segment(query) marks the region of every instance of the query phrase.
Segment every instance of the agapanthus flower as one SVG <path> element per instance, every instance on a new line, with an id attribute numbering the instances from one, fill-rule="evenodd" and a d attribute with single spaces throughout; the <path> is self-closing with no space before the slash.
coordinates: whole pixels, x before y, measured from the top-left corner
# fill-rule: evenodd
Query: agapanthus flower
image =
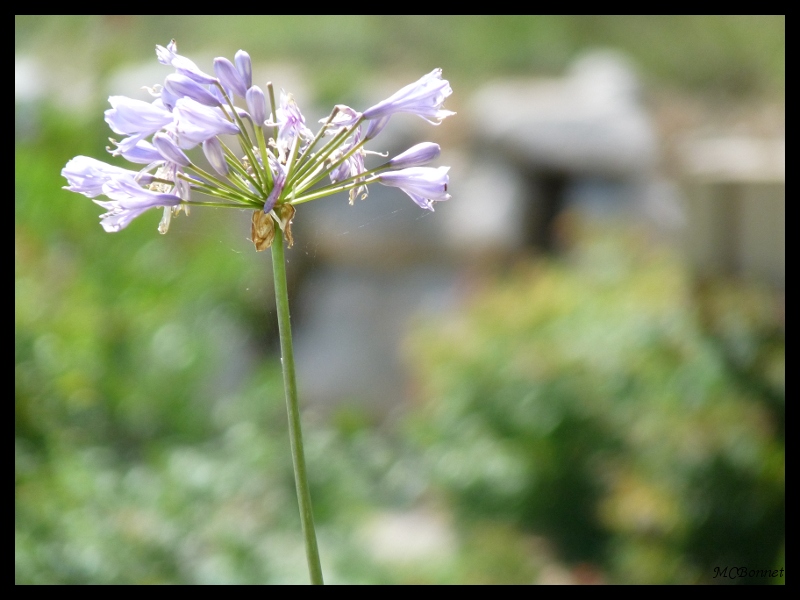
<path id="1" fill-rule="evenodd" d="M 153 144 L 159 153 L 165 160 L 176 164 L 182 167 L 187 167 L 191 165 L 191 161 L 188 157 L 178 146 L 173 139 L 166 134 L 162 133 L 156 133 L 153 137 Z"/>
<path id="2" fill-rule="evenodd" d="M 133 219 L 151 208 L 178 206 L 181 202 L 181 198 L 173 194 L 154 192 L 140 186 L 133 176 L 125 175 L 110 180 L 103 185 L 103 193 L 112 201 L 93 201 L 109 211 L 100 216 L 102 227 L 108 232 L 116 232 L 126 227 Z"/>
<path id="3" fill-rule="evenodd" d="M 247 90 L 252 86 L 252 70 L 251 59 L 248 53 L 242 49 L 236 52 L 234 59 L 234 63 L 239 74 Z"/>
<path id="4" fill-rule="evenodd" d="M 105 118 L 114 133 L 126 136 L 108 150 L 141 168 L 137 172 L 83 156 L 74 157 L 62 170 L 69 189 L 93 199 L 105 194 L 110 200 L 93 200 L 108 211 L 101 216 L 101 225 L 109 232 L 119 231 L 150 208 L 163 207 L 159 231 L 165 233 L 173 216 L 198 204 L 254 210 L 252 235 L 257 250 L 268 248 L 273 238 L 269 227 L 279 227 L 291 244 L 291 223 L 297 205 L 343 191 L 349 192 L 351 204 L 356 197 L 366 198 L 369 185 L 377 182 L 402 189 L 422 208 L 433 210 L 433 203 L 447 199 L 448 167 L 432 168 L 422 167 L 440 156 L 439 145 L 427 142 L 415 146 L 387 161 L 385 154 L 366 149 L 365 144 L 377 137 L 393 114 L 404 112 L 418 115 L 435 124 L 453 113 L 441 107 L 451 91 L 439 68 L 363 113 L 346 105 L 337 104 L 316 136 L 306 125 L 302 112 L 292 95 L 282 91 L 278 108 L 272 116 L 268 108 L 274 101 L 271 83 L 267 85 L 270 103 L 261 87 L 253 85 L 251 57 L 241 49 L 231 61 L 220 56 L 214 60 L 215 76 L 209 75 L 189 59 L 178 54 L 175 42 L 156 48 L 158 61 L 175 69 L 161 84 L 146 88 L 156 98 L 150 102 L 112 95 Z M 385 160 L 372 167 L 366 163 L 369 155 L 381 155 Z M 210 167 L 192 157 L 200 145 Z"/>
<path id="5" fill-rule="evenodd" d="M 198 83 L 207 84 L 212 84 L 216 82 L 216 78 L 204 72 L 191 60 L 181 55 L 177 55 L 177 45 L 174 39 L 165 47 L 158 45 L 156 47 L 156 52 L 158 60 L 161 64 L 173 66 L 177 72 L 186 76 L 192 79 Z"/>
<path id="6" fill-rule="evenodd" d="M 223 86 L 232 91 L 240 97 L 245 97 L 246 92 L 248 87 L 244 79 L 235 66 L 231 61 L 223 57 L 219 57 L 214 60 L 214 67 L 215 73 Z"/>
<path id="7" fill-rule="evenodd" d="M 150 103 L 122 96 L 112 96 L 108 98 L 112 108 L 105 111 L 105 120 L 115 133 L 130 136 L 117 144 L 116 154 L 124 152 L 134 147 L 138 142 L 174 121 L 172 113 L 166 109 L 160 99 Z"/>
<path id="8" fill-rule="evenodd" d="M 412 198 L 420 207 L 433 211 L 433 202 L 447 200 L 451 197 L 447 192 L 449 181 L 448 171 L 449 167 L 432 168 L 428 167 L 413 167 L 395 171 L 382 173 L 377 180 L 384 185 L 399 188 Z"/>
<path id="9" fill-rule="evenodd" d="M 334 168 L 330 174 L 331 183 L 336 183 L 343 180 L 350 179 L 357 183 L 361 183 L 365 180 L 362 175 L 366 172 L 365 161 L 365 157 L 366 153 L 361 146 L 361 132 L 360 128 L 356 128 L 354 135 L 343 144 L 340 151 L 334 158 L 346 157 L 339 166 Z M 368 190 L 366 185 L 359 185 L 351 189 L 349 194 L 350 204 L 353 204 L 356 197 L 360 196 L 363 201 L 368 195 Z"/>
<path id="10" fill-rule="evenodd" d="M 245 95 L 247 106 L 254 123 L 258 126 L 262 126 L 266 120 L 266 98 L 261 88 L 254 85 L 247 90 Z"/>
<path id="11" fill-rule="evenodd" d="M 211 165 L 220 175 L 226 176 L 229 172 L 229 168 L 225 158 L 224 152 L 220 142 L 215 136 L 203 142 L 202 147 L 204 154 Z"/>
<path id="12" fill-rule="evenodd" d="M 208 139 L 222 134 L 235 135 L 239 133 L 239 127 L 230 121 L 220 109 L 208 107 L 190 98 L 184 97 L 177 101 L 174 111 L 174 131 L 177 137 L 179 146 L 184 149 L 190 149 Z"/>
<path id="13" fill-rule="evenodd" d="M 70 185 L 63 188 L 64 189 L 82 194 L 87 197 L 94 198 L 103 194 L 103 186 L 112 179 L 129 176 L 134 178 L 138 177 L 145 185 L 153 179 L 148 175 L 139 176 L 136 172 L 109 164 L 87 156 L 77 156 L 66 163 L 61 173 L 68 181 Z"/>
<path id="14" fill-rule="evenodd" d="M 138 164 L 152 165 L 163 160 L 161 153 L 149 142 L 145 140 L 141 140 L 132 148 L 124 152 L 120 153 L 122 157 L 131 162 Z"/>
<path id="15" fill-rule="evenodd" d="M 166 234 L 172 217 L 192 206 L 212 206 L 251 210 L 251 238 L 257 251 L 264 251 L 276 241 L 272 254 L 285 386 L 289 408 L 293 457 L 303 457 L 294 379 L 285 270 L 284 245 L 292 247 L 292 221 L 300 204 L 349 190 L 351 205 L 356 196 L 366 197 L 368 185 L 376 182 L 401 189 L 421 207 L 433 211 L 433 203 L 449 199 L 447 167 L 421 167 L 439 156 L 440 146 L 425 142 L 373 167 L 366 166 L 366 155 L 388 156 L 365 148 L 365 144 L 376 137 L 393 114 L 404 112 L 415 114 L 436 125 L 452 113 L 441 106 L 452 91 L 438 69 L 363 113 L 343 105 L 336 106 L 315 136 L 306 125 L 303 115 L 291 94 L 281 93 L 280 107 L 267 119 L 267 101 L 260 87 L 252 85 L 252 67 L 249 55 L 240 49 L 232 61 L 219 56 L 214 62 L 215 77 L 204 72 L 192 61 L 178 54 L 174 39 L 167 47 L 156 46 L 158 61 L 177 70 L 165 78 L 163 86 L 147 88 L 156 99 L 150 103 L 114 95 L 104 117 L 115 133 L 128 136 L 108 151 L 144 168 L 136 172 L 80 155 L 69 161 L 61 172 L 69 184 L 66 189 L 85 195 L 107 211 L 99 217 L 105 232 L 120 232 L 137 217 L 155 207 L 164 209 L 157 231 Z M 323 583 L 304 471 L 295 459 L 295 472 L 312 583 Z M 199 145 L 212 168 L 191 158 L 199 153 Z M 275 104 L 272 85 L 267 83 L 271 107 Z M 248 110 L 234 104 L 245 100 Z"/>
<path id="16" fill-rule="evenodd" d="M 279 148 L 287 149 L 291 144 L 295 137 L 308 140 L 315 136 L 305 124 L 305 119 L 300 110 L 292 95 L 282 91 L 280 106 L 277 110 L 275 122 L 268 121 L 265 125 L 278 127 L 278 138 L 277 140 Z"/>
<path id="17" fill-rule="evenodd" d="M 393 158 L 389 162 L 389 167 L 395 169 L 401 169 L 425 165 L 434 160 L 440 155 L 441 150 L 439 145 L 431 142 L 424 142 L 414 146 Z"/>
<path id="18" fill-rule="evenodd" d="M 219 106 L 221 102 L 208 88 L 184 75 L 177 73 L 166 76 L 163 88 L 176 98 L 173 107 L 179 98 L 184 97 L 190 98 L 204 105 L 214 107 Z"/>
<path id="19" fill-rule="evenodd" d="M 362 114 L 348 106 L 340 104 L 334 107 L 335 113 L 325 133 L 331 134 L 335 134 L 343 128 L 353 126 L 362 119 Z M 327 123 L 329 119 L 325 118 L 318 121 L 321 123 Z"/>
<path id="20" fill-rule="evenodd" d="M 445 99 L 453 93 L 448 81 L 441 78 L 442 70 L 437 68 L 415 82 L 404 87 L 388 98 L 364 111 L 364 118 L 370 120 L 379 119 L 403 112 L 417 115 L 434 125 L 440 124 L 443 119 L 456 113 L 442 108 Z"/>

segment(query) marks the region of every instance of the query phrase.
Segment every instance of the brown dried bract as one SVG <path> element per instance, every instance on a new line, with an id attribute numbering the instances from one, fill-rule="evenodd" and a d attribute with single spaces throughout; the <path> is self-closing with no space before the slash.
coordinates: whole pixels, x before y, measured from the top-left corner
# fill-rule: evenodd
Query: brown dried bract
<path id="1" fill-rule="evenodd" d="M 294 207 L 290 204 L 282 204 L 275 207 L 274 211 L 278 216 L 280 220 L 279 224 L 284 233 L 288 247 L 293 247 L 293 239 L 291 231 L 291 223 L 296 211 Z"/>
<path id="2" fill-rule="evenodd" d="M 266 213 L 262 210 L 257 210 L 253 212 L 251 228 L 251 239 L 255 246 L 257 252 L 263 251 L 270 247 L 274 238 L 274 221 L 270 213 Z"/>

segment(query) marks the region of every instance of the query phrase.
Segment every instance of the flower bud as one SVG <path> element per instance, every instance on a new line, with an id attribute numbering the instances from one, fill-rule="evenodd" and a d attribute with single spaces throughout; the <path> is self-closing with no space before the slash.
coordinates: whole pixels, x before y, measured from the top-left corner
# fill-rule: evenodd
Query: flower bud
<path id="1" fill-rule="evenodd" d="M 416 145 L 388 161 L 391 168 L 400 169 L 425 165 L 438 157 L 441 151 L 439 145 L 431 142 L 425 142 Z"/>
<path id="2" fill-rule="evenodd" d="M 262 127 L 266 119 L 266 98 L 264 92 L 257 86 L 251 86 L 246 93 L 246 100 L 249 111 L 255 125 Z"/>
<path id="3" fill-rule="evenodd" d="M 243 79 L 233 64 L 227 59 L 223 57 L 219 57 L 214 59 L 214 67 L 215 73 L 224 87 L 233 90 L 234 93 L 241 97 L 245 96 L 247 88 Z"/>
<path id="4" fill-rule="evenodd" d="M 206 106 L 217 106 L 220 104 L 217 98 L 202 85 L 183 75 L 179 74 L 171 74 L 166 77 L 164 87 L 168 92 L 177 97 L 188 97 Z"/>
<path id="5" fill-rule="evenodd" d="M 191 161 L 172 139 L 166 134 L 159 132 L 154 135 L 152 140 L 155 147 L 163 158 L 170 162 L 175 163 L 181 166 L 186 167 L 191 165 Z"/>
<path id="6" fill-rule="evenodd" d="M 235 55 L 234 60 L 236 68 L 246 88 L 250 88 L 252 85 L 252 68 L 250 56 L 245 50 L 239 50 Z"/>
<path id="7" fill-rule="evenodd" d="M 212 137 L 203 142 L 202 147 L 204 154 L 211 165 L 220 175 L 227 176 L 229 168 L 224 156 L 224 152 L 218 138 Z"/>
<path id="8" fill-rule="evenodd" d="M 365 140 L 370 140 L 375 138 L 382 130 L 389 121 L 389 116 L 384 116 L 379 118 L 371 120 L 368 123 L 365 135 Z"/>

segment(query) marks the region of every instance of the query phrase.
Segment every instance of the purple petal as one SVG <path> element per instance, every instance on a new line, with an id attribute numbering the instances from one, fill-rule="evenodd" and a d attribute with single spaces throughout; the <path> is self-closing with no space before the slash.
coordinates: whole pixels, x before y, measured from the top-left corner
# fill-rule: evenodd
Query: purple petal
<path id="1" fill-rule="evenodd" d="M 239 97 L 245 97 L 247 91 L 247 87 L 242 77 L 234 65 L 227 59 L 223 57 L 219 57 L 214 59 L 214 70 L 221 83 L 227 88 L 232 89 Z"/>
<path id="2" fill-rule="evenodd" d="M 186 155 L 168 135 L 161 133 L 156 133 L 153 137 L 153 144 L 160 154 L 164 159 L 183 167 L 187 167 L 191 165 L 191 161 Z"/>
<path id="3" fill-rule="evenodd" d="M 220 103 L 215 95 L 202 85 L 189 78 L 184 75 L 178 74 L 173 74 L 166 77 L 164 87 L 168 92 L 177 97 L 188 97 L 208 106 L 218 106 Z"/>
<path id="4" fill-rule="evenodd" d="M 240 50 L 235 54 L 234 61 L 237 70 L 243 81 L 246 88 L 250 88 L 252 85 L 252 66 L 249 54 L 245 50 Z"/>

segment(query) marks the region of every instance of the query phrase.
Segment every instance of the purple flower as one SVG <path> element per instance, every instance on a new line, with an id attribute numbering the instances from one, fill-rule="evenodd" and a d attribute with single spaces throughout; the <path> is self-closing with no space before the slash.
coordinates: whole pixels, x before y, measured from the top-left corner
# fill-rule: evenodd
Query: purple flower
<path id="1" fill-rule="evenodd" d="M 266 98 L 260 87 L 256 86 L 251 86 L 247 91 L 245 96 L 248 109 L 252 117 L 254 124 L 260 127 L 263 126 L 266 119 Z"/>
<path id="2" fill-rule="evenodd" d="M 359 176 L 365 172 L 365 151 L 361 147 L 345 160 L 329 174 L 332 183 Z M 355 134 L 342 145 L 339 152 L 337 152 L 337 156 L 341 157 L 349 152 L 361 143 L 361 127 L 356 129 Z M 364 184 L 350 190 L 350 204 L 353 204 L 356 197 L 360 195 L 362 200 L 366 198 L 368 194 L 368 189 Z M 363 181 L 362 177 L 355 181 Z"/>
<path id="3" fill-rule="evenodd" d="M 239 133 L 239 128 L 225 117 L 221 109 L 208 107 L 201 104 L 189 98 L 181 98 L 177 102 L 173 112 L 175 116 L 174 132 L 177 136 L 178 145 L 184 149 L 190 149 L 213 137 L 222 134 L 234 135 Z"/>
<path id="4" fill-rule="evenodd" d="M 165 108 L 160 99 L 150 103 L 121 96 L 110 96 L 109 101 L 112 108 L 105 111 L 105 120 L 114 132 L 130 136 L 117 144 L 117 149 L 113 154 L 118 154 L 130 150 L 140 141 L 169 124 L 174 120 L 171 112 Z"/>
<path id="5" fill-rule="evenodd" d="M 414 146 L 390 160 L 389 163 L 390 167 L 398 169 L 420 166 L 429 163 L 438 157 L 441 151 L 439 145 L 431 142 L 424 142 Z"/>
<path id="6" fill-rule="evenodd" d="M 252 68 L 250 56 L 245 50 L 238 50 L 234 57 L 234 61 L 236 68 L 244 83 L 245 87 L 249 89 L 252 85 Z"/>
<path id="7" fill-rule="evenodd" d="M 225 158 L 224 152 L 220 142 L 215 136 L 203 142 L 202 147 L 204 153 L 211 166 L 221 175 L 225 176 L 229 173 L 229 168 Z"/>
<path id="8" fill-rule="evenodd" d="M 335 106 L 336 113 L 330 123 L 327 133 L 332 134 L 338 133 L 342 128 L 351 126 L 358 122 L 362 117 L 362 114 L 348 106 L 341 104 Z M 320 123 L 324 123 L 328 122 L 328 117 L 319 120 Z"/>
<path id="9" fill-rule="evenodd" d="M 305 120 L 292 95 L 282 91 L 281 96 L 281 106 L 277 109 L 276 122 L 267 122 L 266 125 L 271 126 L 277 125 L 279 129 L 278 134 L 278 144 L 286 149 L 290 146 L 293 139 L 298 136 L 302 139 L 309 139 L 313 138 L 313 134 L 305 124 Z"/>
<path id="10" fill-rule="evenodd" d="M 142 140 L 129 150 L 121 153 L 122 157 L 131 162 L 138 164 L 143 164 L 150 165 L 164 160 L 162 156 L 156 148 L 150 143 L 144 140 Z"/>
<path id="11" fill-rule="evenodd" d="M 92 198 L 104 193 L 103 186 L 113 179 L 124 177 L 137 178 L 145 183 L 152 181 L 152 176 L 145 174 L 141 175 L 136 172 L 109 164 L 87 156 L 77 156 L 68 162 L 60 173 L 68 180 L 70 185 L 63 188 L 64 189 L 82 194 L 87 197 Z"/>
<path id="12" fill-rule="evenodd" d="M 187 167 L 191 165 L 191 161 L 186 155 L 178 146 L 173 139 L 163 133 L 156 133 L 153 137 L 153 144 L 161 156 L 167 161 L 183 167 Z"/>
<path id="13" fill-rule="evenodd" d="M 435 69 L 430 73 L 424 76 L 417 81 L 404 87 L 388 98 L 366 110 L 363 114 L 366 119 L 379 119 L 400 112 L 404 112 L 418 115 L 432 124 L 437 125 L 445 118 L 456 113 L 443 109 L 442 105 L 446 98 L 452 94 L 452 89 L 448 81 L 441 79 L 441 69 Z"/>
<path id="14" fill-rule="evenodd" d="M 172 40 L 166 48 L 156 44 L 156 52 L 158 61 L 162 64 L 171 66 L 175 68 L 177 72 L 190 78 L 198 83 L 205 84 L 211 84 L 217 82 L 216 78 L 200 70 L 194 62 L 187 58 L 177 54 L 177 46 L 175 40 Z"/>
<path id="15" fill-rule="evenodd" d="M 385 185 L 399 188 L 412 198 L 420 207 L 433 211 L 433 202 L 447 200 L 451 197 L 447 192 L 449 178 L 447 174 L 449 167 L 440 167 L 436 168 L 426 167 L 413 167 L 395 171 L 383 173 L 378 178 L 379 182 Z"/>
<path id="16" fill-rule="evenodd" d="M 220 103 L 216 96 L 203 86 L 190 78 L 180 74 L 172 74 L 165 77 L 164 89 L 175 98 L 170 97 L 173 107 L 179 97 L 189 97 L 207 106 L 218 106 Z"/>
<path id="17" fill-rule="evenodd" d="M 287 174 L 285 166 L 280 161 L 276 159 L 270 154 L 269 157 L 270 167 L 273 172 L 273 177 L 274 185 L 265 203 L 263 211 L 266 213 L 271 212 L 284 189 L 287 179 Z"/>
<path id="18" fill-rule="evenodd" d="M 243 79 L 234 65 L 231 61 L 223 57 L 218 57 L 214 59 L 214 70 L 221 83 L 229 90 L 233 90 L 234 93 L 241 97 L 245 96 L 247 88 Z"/>
<path id="19" fill-rule="evenodd" d="M 123 229 L 135 218 L 150 208 L 178 206 L 181 202 L 181 198 L 172 194 L 158 193 L 141 187 L 132 176 L 122 176 L 105 182 L 102 192 L 112 200 L 110 201 L 93 200 L 108 211 L 101 216 L 101 224 L 106 232 L 117 232 Z"/>
<path id="20" fill-rule="evenodd" d="M 370 140 L 374 138 L 379 134 L 389 121 L 390 116 L 387 115 L 382 117 L 370 120 L 368 122 L 365 138 L 366 140 Z"/>

